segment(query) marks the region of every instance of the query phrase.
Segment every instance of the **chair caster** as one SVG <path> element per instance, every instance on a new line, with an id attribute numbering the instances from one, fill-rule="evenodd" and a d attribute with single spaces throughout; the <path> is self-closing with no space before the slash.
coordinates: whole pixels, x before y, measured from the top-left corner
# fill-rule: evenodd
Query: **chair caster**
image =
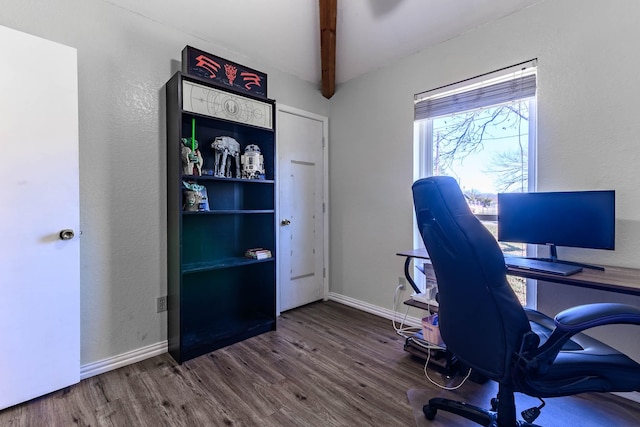
<path id="1" fill-rule="evenodd" d="M 435 416 L 437 412 L 437 409 L 433 408 L 428 404 L 427 404 L 423 406 L 423 412 L 427 420 L 434 420 Z"/>

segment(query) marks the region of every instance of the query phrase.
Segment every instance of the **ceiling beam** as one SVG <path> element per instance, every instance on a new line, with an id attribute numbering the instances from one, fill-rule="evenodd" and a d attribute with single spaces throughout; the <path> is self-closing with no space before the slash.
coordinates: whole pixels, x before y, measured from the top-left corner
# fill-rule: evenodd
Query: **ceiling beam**
<path id="1" fill-rule="evenodd" d="M 321 41 L 321 72 L 322 80 L 321 87 L 322 95 L 328 99 L 332 97 L 335 92 L 336 49 L 336 29 L 337 7 L 337 0 L 319 0 L 319 5 Z"/>

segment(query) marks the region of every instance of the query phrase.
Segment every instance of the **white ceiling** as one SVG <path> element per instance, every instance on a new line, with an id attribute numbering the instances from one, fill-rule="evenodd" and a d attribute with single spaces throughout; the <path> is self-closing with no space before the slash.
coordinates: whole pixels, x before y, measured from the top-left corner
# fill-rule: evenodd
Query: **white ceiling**
<path id="1" fill-rule="evenodd" d="M 104 0 L 111 3 L 211 43 L 222 46 L 237 56 L 252 58 L 307 81 L 319 84 L 321 79 L 319 13 L 318 0 Z M 336 84 L 341 83 L 453 37 L 531 5 L 542 0 L 338 0 L 336 43 Z M 228 53 L 210 52 L 228 58 Z"/>

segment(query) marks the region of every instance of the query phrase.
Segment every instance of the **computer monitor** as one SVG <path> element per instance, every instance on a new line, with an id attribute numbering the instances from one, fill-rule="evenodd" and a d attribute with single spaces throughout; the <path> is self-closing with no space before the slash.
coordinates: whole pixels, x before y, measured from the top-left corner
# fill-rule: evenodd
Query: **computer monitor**
<path id="1" fill-rule="evenodd" d="M 542 244 L 550 246 L 550 260 L 557 261 L 557 246 L 611 250 L 615 249 L 615 190 L 600 191 L 541 192 L 529 193 L 498 193 L 498 240 L 504 242 Z"/>

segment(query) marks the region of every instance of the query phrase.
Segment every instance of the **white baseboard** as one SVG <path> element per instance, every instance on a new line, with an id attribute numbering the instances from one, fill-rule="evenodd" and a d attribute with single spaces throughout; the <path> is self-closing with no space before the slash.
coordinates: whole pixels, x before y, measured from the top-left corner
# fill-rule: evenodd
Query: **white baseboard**
<path id="1" fill-rule="evenodd" d="M 398 312 L 388 309 L 380 307 L 349 297 L 331 292 L 330 291 L 328 299 L 378 316 L 399 322 L 401 321 L 406 311 L 406 306 L 399 307 Z M 406 316 L 404 323 L 407 326 L 421 327 L 421 319 L 413 316 Z"/>
<path id="2" fill-rule="evenodd" d="M 164 353 L 168 352 L 168 341 L 164 341 L 153 344 L 112 357 L 81 366 L 80 375 L 81 380 L 129 365 Z M 404 315 L 404 312 L 397 312 L 336 293 L 330 292 L 327 299 L 391 320 L 400 321 Z M 640 392 L 630 392 L 628 393 L 611 393 L 618 396 L 640 403 Z M 406 316 L 404 323 L 407 326 L 421 326 L 421 319 L 411 316 Z"/>
<path id="3" fill-rule="evenodd" d="M 629 392 L 623 393 L 615 392 L 611 394 L 613 394 L 630 400 L 631 400 L 635 402 L 640 403 L 640 392 Z"/>
<path id="4" fill-rule="evenodd" d="M 153 344 L 118 355 L 84 365 L 81 366 L 80 373 L 80 379 L 82 380 L 132 364 L 168 352 L 168 341 L 164 341 Z M 383 308 L 358 300 L 335 293 L 329 293 L 327 299 L 335 301 L 378 316 L 399 322 L 405 313 L 397 313 L 394 317 L 394 311 Z M 419 318 L 407 316 L 404 323 L 407 326 L 420 326 L 421 322 Z"/>
<path id="5" fill-rule="evenodd" d="M 81 366 L 80 375 L 81 380 L 113 370 L 156 356 L 168 352 L 168 341 L 165 341 L 153 344 L 115 356 Z"/>

